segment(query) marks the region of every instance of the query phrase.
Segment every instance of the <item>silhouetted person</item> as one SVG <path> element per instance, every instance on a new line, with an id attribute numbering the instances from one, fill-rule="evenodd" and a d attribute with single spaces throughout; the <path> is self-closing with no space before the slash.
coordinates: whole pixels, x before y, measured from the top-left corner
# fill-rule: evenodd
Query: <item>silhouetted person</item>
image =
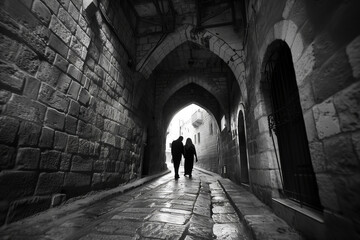
<path id="1" fill-rule="evenodd" d="M 192 172 L 194 161 L 194 155 L 196 159 L 196 162 L 198 162 L 198 160 L 195 147 L 190 138 L 187 138 L 186 143 L 184 149 L 184 156 L 185 160 L 184 169 L 185 171 L 184 176 L 187 175 L 189 175 L 190 179 L 192 176 Z"/>
<path id="2" fill-rule="evenodd" d="M 173 141 L 171 145 L 171 150 L 174 167 L 175 173 L 175 179 L 178 179 L 179 177 L 178 171 L 181 160 L 181 158 L 184 153 L 184 147 L 182 142 L 183 138 L 181 135 L 177 140 Z"/>

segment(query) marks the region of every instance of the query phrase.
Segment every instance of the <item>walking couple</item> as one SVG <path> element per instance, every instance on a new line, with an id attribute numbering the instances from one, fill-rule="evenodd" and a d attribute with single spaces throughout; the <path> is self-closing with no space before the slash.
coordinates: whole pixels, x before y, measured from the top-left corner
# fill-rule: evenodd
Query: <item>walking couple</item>
<path id="1" fill-rule="evenodd" d="M 171 147 L 172 158 L 174 166 L 175 174 L 175 179 L 178 179 L 179 177 L 178 171 L 182 156 L 183 155 L 185 159 L 184 170 L 185 170 L 184 175 L 184 176 L 189 175 L 189 178 L 193 177 L 192 176 L 192 172 L 194 160 L 194 155 L 197 163 L 198 160 L 196 152 L 195 147 L 190 138 L 187 138 L 185 146 L 184 146 L 182 142 L 183 138 L 181 135 L 178 139 L 173 141 Z"/>

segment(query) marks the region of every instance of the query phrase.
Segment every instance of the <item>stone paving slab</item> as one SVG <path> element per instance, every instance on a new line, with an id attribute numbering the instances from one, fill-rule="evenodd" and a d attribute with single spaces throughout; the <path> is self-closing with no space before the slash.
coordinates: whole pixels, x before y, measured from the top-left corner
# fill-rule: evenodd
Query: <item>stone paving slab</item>
<path id="1" fill-rule="evenodd" d="M 235 209 L 250 233 L 254 240 L 265 240 L 269 239 L 274 240 L 283 240 L 287 239 L 296 240 L 300 240 L 304 238 L 292 228 L 283 220 L 274 214 L 270 208 L 264 204 L 254 196 L 250 193 L 248 194 L 244 194 L 244 188 L 232 182 L 228 179 L 219 179 L 218 181 L 221 185 L 232 203 Z"/>
<path id="2" fill-rule="evenodd" d="M 218 181 L 235 210 L 247 229 L 246 230 L 250 233 L 250 237 L 255 240 L 303 240 L 304 238 L 292 228 L 283 220 L 274 214 L 270 208 L 263 203 L 254 195 L 243 187 L 235 183 L 228 179 L 222 178 L 218 178 Z M 221 195 L 214 191 L 211 195 L 216 195 L 215 200 L 221 198 Z M 196 168 L 198 170 L 210 175 L 214 173 L 202 169 Z M 233 232 L 228 232 L 229 235 L 236 234 L 236 228 L 234 224 Z M 232 215 L 227 215 L 226 218 L 228 218 Z M 221 225 L 216 228 L 221 229 Z M 225 235 L 220 237 L 227 237 Z M 219 217 L 214 218 L 217 220 Z"/>

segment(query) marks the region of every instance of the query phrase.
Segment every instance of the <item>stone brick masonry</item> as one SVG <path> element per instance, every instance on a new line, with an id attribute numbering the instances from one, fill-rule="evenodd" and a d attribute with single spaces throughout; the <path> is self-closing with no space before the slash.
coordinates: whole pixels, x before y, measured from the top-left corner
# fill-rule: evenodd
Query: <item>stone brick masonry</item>
<path id="1" fill-rule="evenodd" d="M 0 225 L 14 221 L 50 207 L 51 202 L 58 204 L 65 198 L 58 198 L 59 193 L 69 198 L 91 190 L 113 186 L 139 177 L 142 143 L 143 125 L 134 114 L 132 103 L 133 86 L 131 81 L 133 73 L 126 65 L 128 58 L 135 58 L 135 43 L 132 34 L 119 34 L 120 29 L 129 29 L 127 20 L 110 12 L 120 6 L 114 1 L 99 1 L 100 5 L 94 16 L 88 16 L 83 7 L 82 0 L 5 0 L 0 2 L 0 69 L 0 169 Z M 117 30 L 109 27 L 113 22 L 117 22 Z M 129 175 L 130 169 L 137 174 Z M 123 50 L 125 45 L 128 51 Z"/>

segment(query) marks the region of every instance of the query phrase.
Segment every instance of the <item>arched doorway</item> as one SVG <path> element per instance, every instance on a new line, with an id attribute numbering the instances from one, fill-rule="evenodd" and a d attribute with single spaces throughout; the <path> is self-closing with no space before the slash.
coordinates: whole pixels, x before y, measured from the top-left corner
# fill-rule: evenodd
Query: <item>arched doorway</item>
<path id="1" fill-rule="evenodd" d="M 319 210 L 322 208 L 320 203 L 317 184 L 311 161 L 306 132 L 300 101 L 299 93 L 290 49 L 285 42 L 280 40 L 273 43 L 271 46 L 272 51 L 265 66 L 266 82 L 270 89 L 270 99 L 272 112 L 268 117 L 270 129 L 271 133 L 275 133 L 277 138 L 281 172 L 283 180 L 283 189 L 285 196 L 302 204 L 303 204 Z"/>
<path id="2" fill-rule="evenodd" d="M 246 141 L 244 115 L 242 110 L 240 110 L 238 120 L 238 134 L 239 142 L 240 162 L 240 170 L 241 168 L 240 179 L 241 183 L 249 184 L 248 162 L 246 148 Z"/>

